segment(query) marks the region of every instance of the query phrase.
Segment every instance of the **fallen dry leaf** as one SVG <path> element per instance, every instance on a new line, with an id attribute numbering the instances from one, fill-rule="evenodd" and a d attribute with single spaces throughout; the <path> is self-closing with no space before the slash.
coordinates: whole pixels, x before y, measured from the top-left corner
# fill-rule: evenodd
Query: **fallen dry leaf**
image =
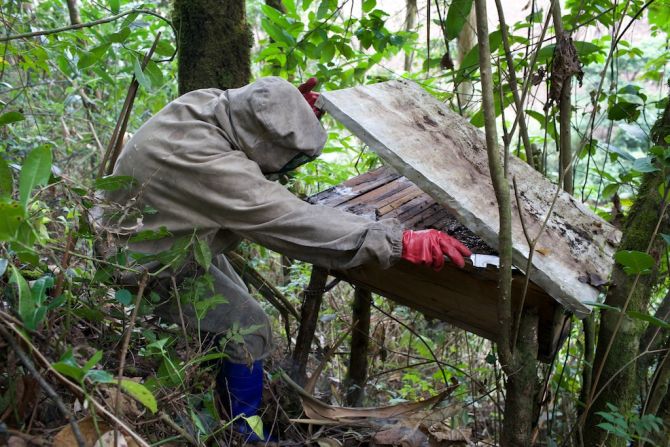
<path id="1" fill-rule="evenodd" d="M 111 430 L 103 434 L 96 442 L 93 447 L 130 447 L 124 436 L 118 433 L 116 443 L 114 442 L 115 436 L 115 430 Z"/>
<path id="2" fill-rule="evenodd" d="M 23 438 L 16 436 L 10 436 L 8 440 L 7 441 L 7 447 L 27 447 L 27 443 Z"/>
<path id="3" fill-rule="evenodd" d="M 372 441 L 374 446 L 390 446 L 413 447 L 421 447 L 427 440 L 426 435 L 419 430 L 403 426 L 394 426 L 394 427 L 384 430 L 378 432 L 373 436 Z"/>
<path id="4" fill-rule="evenodd" d="M 113 429 L 105 420 L 97 419 L 97 429 L 92 417 L 88 416 L 78 421 L 78 425 L 87 447 L 100 447 L 96 442 L 105 434 Z M 60 430 L 53 440 L 53 447 L 78 447 L 77 441 L 73 433 L 69 423 Z M 138 447 L 136 442 L 129 437 L 123 447 Z M 113 441 L 108 446 L 113 446 Z M 122 447 L 122 444 L 118 444 L 118 447 Z"/>
<path id="5" fill-rule="evenodd" d="M 339 440 L 331 438 L 320 438 L 315 440 L 319 447 L 342 447 L 342 444 Z"/>
<path id="6" fill-rule="evenodd" d="M 361 419 L 380 420 L 394 418 L 405 417 L 424 409 L 433 407 L 442 401 L 447 397 L 456 389 L 458 385 L 454 385 L 447 388 L 439 394 L 428 399 L 416 402 L 401 403 L 396 405 L 390 406 L 367 408 L 360 408 L 338 407 L 326 404 L 318 400 L 306 392 L 286 375 L 282 374 L 284 381 L 295 391 L 299 394 L 302 402 L 304 411 L 308 418 L 313 419 L 322 419 L 343 422 L 360 422 Z"/>

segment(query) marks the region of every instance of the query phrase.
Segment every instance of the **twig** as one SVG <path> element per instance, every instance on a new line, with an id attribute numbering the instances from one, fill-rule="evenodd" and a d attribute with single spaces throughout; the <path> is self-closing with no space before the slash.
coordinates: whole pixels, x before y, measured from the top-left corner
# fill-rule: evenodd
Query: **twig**
<path id="1" fill-rule="evenodd" d="M 8 35 L 4 37 L 0 37 L 0 42 L 5 42 L 20 39 L 55 34 L 66 31 L 92 27 L 110 22 L 115 21 L 121 18 L 135 13 L 140 14 L 147 14 L 158 18 L 166 22 L 172 29 L 175 35 L 177 34 L 170 20 L 153 11 L 145 9 L 133 9 L 116 15 L 94 21 L 71 25 L 48 30 L 43 30 L 14 35 Z"/>
<path id="2" fill-rule="evenodd" d="M 77 444 L 81 447 L 86 447 L 86 442 L 81 432 L 76 420 L 71 413 L 66 407 L 56 392 L 49 384 L 39 373 L 26 353 L 22 349 L 17 342 L 7 330 L 0 324 L 0 334 L 14 350 L 23 364 L 30 372 L 49 397 L 54 400 L 59 410 L 69 422 L 74 436 L 77 440 Z"/>
<path id="3" fill-rule="evenodd" d="M 131 335 L 133 330 L 139 307 L 148 279 L 148 272 L 145 271 L 139 282 L 139 286 L 130 319 L 123 338 L 121 351 L 120 355 L 117 382 L 117 386 L 114 409 L 114 414 L 118 417 L 120 408 L 121 392 L 121 386 L 125 365 L 126 357 L 129 345 Z M 118 441 L 118 426 L 115 426 L 114 435 L 114 445 L 117 445 Z"/>
<path id="4" fill-rule="evenodd" d="M 121 111 L 108 145 L 99 168 L 97 177 L 101 178 L 105 172 L 110 175 L 119 154 L 122 145 L 123 135 L 127 126 L 130 114 L 139 85 L 139 83 L 135 76 L 133 76 Z M 151 47 L 145 56 L 141 64 L 141 71 L 145 69 L 160 39 L 161 34 L 159 31 Z M 107 166 L 109 160 L 109 168 Z"/>
<path id="5" fill-rule="evenodd" d="M 172 420 L 166 413 L 160 412 L 159 416 L 160 420 L 161 420 L 169 425 L 176 431 L 185 439 L 195 446 L 200 446 L 201 444 L 192 436 L 185 430 Z"/>
<path id="6" fill-rule="evenodd" d="M 183 311 L 181 304 L 181 299 L 179 295 L 179 291 L 176 283 L 176 279 L 173 274 L 171 277 L 171 284 L 173 289 L 174 297 L 178 306 L 180 322 L 181 327 L 184 338 L 186 344 L 187 356 L 189 359 L 193 357 L 192 356 L 190 349 L 189 341 L 184 318 Z"/>

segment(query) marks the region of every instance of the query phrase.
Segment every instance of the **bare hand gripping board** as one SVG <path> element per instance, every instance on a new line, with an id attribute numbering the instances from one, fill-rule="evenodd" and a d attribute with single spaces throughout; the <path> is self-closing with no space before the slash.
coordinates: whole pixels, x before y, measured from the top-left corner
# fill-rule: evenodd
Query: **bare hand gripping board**
<path id="1" fill-rule="evenodd" d="M 484 134 L 411 81 L 398 80 L 322 93 L 317 105 L 337 119 L 395 169 L 448 209 L 468 228 L 493 247 L 497 247 L 499 225 L 497 204 L 490 177 Z M 579 317 L 588 315 L 598 294 L 596 287 L 608 279 L 613 263 L 613 254 L 621 236 L 617 229 L 600 218 L 568 194 L 561 191 L 533 254 L 530 278 L 556 300 Z M 530 236 L 535 239 L 553 202 L 557 187 L 520 159 L 511 156 L 509 162 L 510 193 L 514 196 L 511 179 L 516 179 L 523 220 Z M 513 198 L 513 262 L 518 268 L 526 269 L 530 247 L 524 234 L 517 206 Z"/>

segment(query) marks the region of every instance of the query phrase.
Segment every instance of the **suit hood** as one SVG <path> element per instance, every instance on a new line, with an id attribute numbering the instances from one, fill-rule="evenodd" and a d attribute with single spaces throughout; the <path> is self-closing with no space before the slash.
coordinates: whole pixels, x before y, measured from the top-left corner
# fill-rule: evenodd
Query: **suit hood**
<path id="1" fill-rule="evenodd" d="M 225 95 L 227 99 L 227 116 L 236 146 L 260 166 L 262 172 L 266 174 L 277 172 L 296 156 L 303 154 L 310 158 L 319 156 L 326 142 L 327 134 L 298 89 L 287 81 L 277 77 L 266 77 L 240 88 L 226 90 Z M 222 116 L 216 113 L 220 121 Z"/>

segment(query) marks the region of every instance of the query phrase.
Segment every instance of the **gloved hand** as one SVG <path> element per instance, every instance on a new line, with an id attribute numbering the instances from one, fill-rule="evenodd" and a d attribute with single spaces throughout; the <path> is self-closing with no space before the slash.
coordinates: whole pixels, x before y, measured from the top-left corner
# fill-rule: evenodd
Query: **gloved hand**
<path id="1" fill-rule="evenodd" d="M 465 266 L 464 257 L 471 256 L 471 251 L 460 242 L 454 238 L 438 230 L 431 229 L 418 231 L 406 230 L 403 233 L 403 237 L 402 258 L 412 263 L 431 266 L 436 271 L 441 270 L 444 264 L 444 255 L 448 256 L 455 265 L 461 268 Z"/>
<path id="2" fill-rule="evenodd" d="M 317 118 L 320 119 L 322 115 L 322 111 L 315 107 L 315 103 L 319 96 L 319 93 L 311 91 L 316 86 L 318 82 L 317 78 L 313 77 L 308 79 L 305 83 L 301 84 L 298 88 L 300 92 L 311 107 Z"/>

